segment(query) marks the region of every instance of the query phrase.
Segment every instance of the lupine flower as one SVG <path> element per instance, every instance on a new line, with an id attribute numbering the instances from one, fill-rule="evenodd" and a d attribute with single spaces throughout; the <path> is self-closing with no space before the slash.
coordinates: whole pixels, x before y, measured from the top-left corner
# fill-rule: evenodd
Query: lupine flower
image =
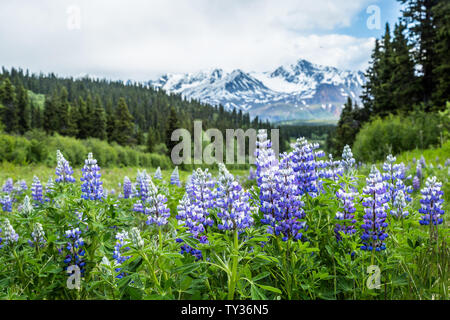
<path id="1" fill-rule="evenodd" d="M 422 225 L 430 225 L 431 222 L 435 226 L 443 223 L 443 219 L 440 217 L 445 213 L 442 208 L 444 200 L 442 198 L 443 194 L 442 187 L 442 183 L 438 181 L 436 177 L 429 177 L 425 183 L 425 187 L 421 190 L 422 198 L 420 201 L 421 205 L 421 209 L 418 210 L 423 216 L 419 223 Z"/>
<path id="2" fill-rule="evenodd" d="M 249 172 L 248 180 L 255 180 L 257 177 L 256 172 L 251 166 Z"/>
<path id="3" fill-rule="evenodd" d="M 306 194 L 314 198 L 317 194 L 319 192 L 318 177 L 317 171 L 321 168 L 326 168 L 326 162 L 315 160 L 319 157 L 323 155 L 323 152 L 313 152 L 320 146 L 317 144 L 310 144 L 304 137 L 297 140 L 292 153 L 293 168 L 296 175 L 296 181 L 302 195 Z"/>
<path id="4" fill-rule="evenodd" d="M 45 246 L 46 242 L 45 237 L 45 233 L 41 224 L 40 223 L 36 223 L 34 227 L 33 231 L 31 234 L 31 240 L 28 240 L 29 245 L 36 248 Z"/>
<path id="5" fill-rule="evenodd" d="M 15 231 L 10 222 L 9 219 L 5 219 L 4 223 L 3 224 L 3 235 L 0 239 L 0 248 L 1 248 L 6 245 L 11 244 L 11 245 L 18 242 L 19 236 Z"/>
<path id="6" fill-rule="evenodd" d="M 445 167 L 449 167 L 450 165 L 450 158 L 447 158 L 446 162 L 445 160 Z"/>
<path id="7" fill-rule="evenodd" d="M 405 194 L 403 190 L 399 190 L 397 194 L 393 203 L 393 208 L 390 213 L 394 216 L 398 218 L 404 218 L 408 216 L 409 212 L 405 209 L 407 205 L 406 200 Z"/>
<path id="8" fill-rule="evenodd" d="M 420 179 L 422 179 L 423 175 L 422 168 L 421 164 L 418 162 L 417 161 L 416 172 L 416 176 Z"/>
<path id="9" fill-rule="evenodd" d="M 132 191 L 132 183 L 130 179 L 126 176 L 124 177 L 123 188 L 123 197 L 124 199 L 128 199 L 132 197 L 133 196 Z"/>
<path id="10" fill-rule="evenodd" d="M 135 247 L 138 249 L 142 249 L 144 246 L 144 241 L 141 236 L 140 233 L 139 229 L 138 229 L 135 227 L 133 227 L 130 232 L 129 235 L 130 240 L 134 247 Z"/>
<path id="11" fill-rule="evenodd" d="M 57 150 L 57 166 L 55 172 L 57 176 L 55 180 L 56 183 L 73 183 L 77 180 L 73 177 L 73 170 L 69 163 L 64 157 L 60 151 L 61 150 Z"/>
<path id="12" fill-rule="evenodd" d="M 413 180 L 413 184 L 412 182 L 414 190 L 418 190 L 420 187 L 421 183 L 420 182 L 420 178 L 419 180 L 418 176 L 414 176 Z"/>
<path id="13" fill-rule="evenodd" d="M 163 179 L 161 169 L 162 168 L 158 167 L 155 173 L 154 178 L 154 179 L 158 180 L 162 180 Z"/>
<path id="14" fill-rule="evenodd" d="M 84 241 L 81 236 L 81 232 L 78 227 L 74 229 L 66 230 L 65 236 L 68 240 L 67 244 L 66 244 L 65 248 L 68 252 L 64 260 L 64 262 L 67 266 L 63 269 L 66 270 L 68 266 L 73 265 L 77 265 L 79 268 L 82 275 L 85 271 L 85 262 L 83 258 L 85 255 L 85 251 L 84 247 L 85 245 Z"/>
<path id="15" fill-rule="evenodd" d="M 23 203 L 19 206 L 18 211 L 24 215 L 24 216 L 28 216 L 32 213 L 33 209 L 33 205 L 31 203 L 30 199 L 27 194 L 24 198 Z"/>
<path id="16" fill-rule="evenodd" d="M 213 220 L 209 217 L 210 213 L 209 210 L 215 206 L 215 198 L 212 191 L 215 184 L 210 173 L 206 170 L 197 169 L 192 175 L 191 182 L 186 187 L 186 194 L 180 202 L 178 208 L 178 215 L 175 217 L 179 220 L 179 224 L 183 225 L 189 228 L 189 232 L 196 238 L 200 238 L 200 234 L 204 232 L 206 227 L 213 225 Z"/>
<path id="17" fill-rule="evenodd" d="M 134 189 L 134 197 L 141 199 L 141 201 L 145 202 L 147 198 L 153 194 L 156 194 L 157 190 L 152 181 L 150 176 L 146 173 L 146 170 L 141 171 L 143 172 L 139 171 L 138 172 L 136 180 L 136 185 Z"/>
<path id="18" fill-rule="evenodd" d="M 140 200 L 134 204 L 134 211 L 142 213 L 148 215 L 147 224 L 154 224 L 159 226 L 166 225 L 170 216 L 170 210 L 167 206 L 167 199 L 164 195 L 159 193 L 158 189 L 153 182 L 148 174 L 144 171 L 138 173 L 138 177 L 139 193 Z"/>
<path id="19" fill-rule="evenodd" d="M 217 225 L 220 230 L 242 230 L 250 227 L 254 223 L 251 213 L 251 208 L 249 202 L 250 194 L 244 190 L 240 184 L 235 179 L 233 175 L 229 173 L 224 164 L 220 162 L 219 167 L 219 175 L 217 193 L 217 207 L 219 210 L 217 215 L 221 220 L 221 224 Z"/>
<path id="20" fill-rule="evenodd" d="M 33 200 L 39 203 L 43 203 L 44 201 L 43 192 L 43 188 L 41 183 L 38 177 L 36 176 L 34 176 L 32 186 L 31 185 L 32 196 Z"/>
<path id="21" fill-rule="evenodd" d="M 276 236 L 281 236 L 283 241 L 287 241 L 290 239 L 294 241 L 302 240 L 303 236 L 303 231 L 307 231 L 306 221 L 302 221 L 305 217 L 305 213 L 303 209 L 304 204 L 301 198 L 301 191 L 296 183 L 296 177 L 293 168 L 293 163 L 290 156 L 285 153 L 281 155 L 279 167 L 279 172 L 275 177 L 275 183 L 277 195 L 275 205 L 276 208 L 273 212 L 273 216 L 268 219 L 270 219 L 269 223 L 268 232 Z"/>
<path id="22" fill-rule="evenodd" d="M 329 154 L 329 161 L 326 162 L 326 168 L 318 172 L 318 177 L 323 178 L 330 179 L 336 182 L 343 176 L 345 168 L 343 166 L 341 161 L 337 161 L 333 160 L 333 158 L 332 154 Z"/>
<path id="23" fill-rule="evenodd" d="M 132 256 L 130 256 L 124 255 L 125 252 L 130 250 L 130 249 L 127 245 L 129 242 L 129 236 L 128 232 L 124 231 L 120 233 L 117 233 L 115 237 L 117 241 L 114 247 L 114 251 L 113 256 L 116 262 L 116 265 L 120 266 L 122 264 Z M 116 276 L 120 279 L 127 275 L 123 272 Z M 116 266 L 115 270 L 116 272 L 120 272 L 122 268 Z"/>
<path id="24" fill-rule="evenodd" d="M 172 173 L 170 179 L 170 184 L 175 185 L 179 187 L 181 187 L 181 184 L 179 176 L 178 167 L 175 167 L 175 168 Z"/>
<path id="25" fill-rule="evenodd" d="M 186 185 L 186 193 L 180 201 L 178 206 L 176 219 L 178 220 L 178 224 L 188 228 L 187 232 L 200 241 L 200 243 L 208 243 L 207 235 L 202 234 L 206 232 L 206 228 L 212 226 L 214 222 L 209 216 L 210 214 L 209 210 L 216 206 L 215 197 L 212 190 L 215 184 L 210 173 L 206 170 L 197 169 L 197 170 L 193 172 L 190 182 Z M 201 252 L 187 245 L 183 245 L 181 253 L 187 252 L 193 254 L 198 258 L 201 257 Z M 177 239 L 177 242 L 182 242 L 182 239 Z"/>
<path id="26" fill-rule="evenodd" d="M 413 201 L 409 195 L 413 190 L 412 186 L 406 187 L 405 182 L 404 184 L 406 169 L 404 163 L 395 164 L 396 158 L 389 154 L 386 161 L 383 165 L 383 170 L 385 171 L 383 174 L 383 179 L 387 184 L 388 192 L 387 194 L 393 210 L 394 210 L 394 205 L 396 198 L 400 191 L 402 191 L 404 200 L 408 202 Z"/>
<path id="27" fill-rule="evenodd" d="M 82 190 L 82 198 L 86 200 L 101 200 L 104 196 L 100 172 L 100 168 L 97 164 L 97 160 L 93 158 L 92 152 L 88 154 L 88 159 L 85 160 L 85 165 L 82 169 L 83 177 L 80 179 L 83 183 L 81 188 Z"/>
<path id="28" fill-rule="evenodd" d="M 347 171 L 353 168 L 355 164 L 355 159 L 353 158 L 353 154 L 351 149 L 349 145 L 346 145 L 344 148 L 342 156 L 342 162 L 341 162 L 345 170 Z"/>
<path id="29" fill-rule="evenodd" d="M 11 194 L 13 190 L 14 184 L 13 185 L 13 180 L 12 178 L 8 178 L 2 187 L 2 191 L 6 193 Z"/>
<path id="30" fill-rule="evenodd" d="M 162 194 L 157 194 L 148 206 L 147 205 L 144 212 L 148 217 L 146 223 L 149 225 L 154 224 L 159 226 L 166 225 L 170 216 L 170 210 L 167 206 L 167 197 Z"/>
<path id="31" fill-rule="evenodd" d="M 0 203 L 2 206 L 2 210 L 5 212 L 11 212 L 12 210 L 12 199 L 10 195 L 6 195 L 2 197 L 0 197 Z"/>
<path id="32" fill-rule="evenodd" d="M 336 196 L 339 201 L 340 205 L 340 210 L 336 214 L 335 219 L 339 221 L 334 229 L 337 241 L 342 240 L 341 232 L 348 235 L 351 235 L 357 233 L 354 225 L 356 222 L 355 216 L 354 214 L 356 210 L 354 205 L 355 199 L 358 195 L 357 193 L 351 191 L 347 192 L 341 188 L 336 192 Z"/>
<path id="33" fill-rule="evenodd" d="M 18 196 L 22 195 L 23 193 L 24 192 L 28 190 L 28 187 L 25 180 L 20 180 L 14 184 L 13 191 L 15 197 Z"/>
<path id="34" fill-rule="evenodd" d="M 422 168 L 426 168 L 427 166 L 426 161 L 423 155 L 422 155 L 419 161 L 421 165 Z"/>
<path id="35" fill-rule="evenodd" d="M 385 230 L 388 225 L 386 221 L 387 214 L 386 213 L 389 207 L 387 203 L 389 199 L 386 186 L 380 173 L 376 166 L 372 166 L 372 168 L 368 178 L 366 178 L 367 185 L 363 188 L 363 193 L 369 197 L 365 198 L 363 202 L 365 209 L 364 222 L 361 227 L 363 230 L 363 234 L 361 237 L 363 244 L 360 249 L 370 251 L 374 250 L 378 251 L 386 249 L 384 241 L 388 236 Z"/>
<path id="36" fill-rule="evenodd" d="M 267 135 L 267 130 L 263 129 L 258 131 L 255 154 L 256 175 L 259 181 L 264 176 L 268 175 L 268 171 L 273 171 L 278 165 L 278 161 L 277 156 L 272 148 L 272 144 L 270 140 L 268 140 Z M 258 185 L 262 182 L 258 181 Z"/>
<path id="37" fill-rule="evenodd" d="M 54 192 L 55 185 L 53 180 L 50 176 L 46 184 L 45 191 L 46 194 L 50 194 Z"/>

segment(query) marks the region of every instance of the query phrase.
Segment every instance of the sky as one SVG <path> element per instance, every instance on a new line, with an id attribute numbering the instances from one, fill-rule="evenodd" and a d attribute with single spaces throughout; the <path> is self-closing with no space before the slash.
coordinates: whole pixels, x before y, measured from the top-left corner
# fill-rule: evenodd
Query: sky
<path id="1" fill-rule="evenodd" d="M 0 65 L 9 68 L 15 66 L 35 72 L 53 72 L 62 76 L 91 76 L 112 79 L 144 81 L 155 79 L 165 73 L 182 73 L 214 68 L 222 68 L 226 70 L 240 69 L 254 72 L 270 71 L 281 65 L 294 63 L 299 59 L 305 59 L 318 64 L 327 65 L 349 70 L 366 70 L 375 39 L 383 34 L 386 21 L 394 25 L 400 15 L 400 6 L 396 0 L 154 0 L 1 0 L 0 5 Z"/>

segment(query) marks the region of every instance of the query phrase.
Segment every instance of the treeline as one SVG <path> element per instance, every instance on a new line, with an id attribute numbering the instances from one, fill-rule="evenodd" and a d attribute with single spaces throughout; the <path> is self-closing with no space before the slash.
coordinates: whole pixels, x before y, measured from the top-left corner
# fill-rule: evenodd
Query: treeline
<path id="1" fill-rule="evenodd" d="M 169 153 L 174 143 L 170 141 L 171 133 L 178 128 L 185 128 L 193 132 L 193 121 L 197 119 L 202 120 L 204 129 L 217 128 L 225 134 L 225 129 L 272 128 L 271 124 L 267 122 L 263 123 L 258 117 L 251 119 L 248 113 L 243 113 L 242 110 L 229 112 L 222 106 L 214 107 L 195 100 L 186 100 L 181 95 L 167 94 L 161 90 L 156 90 L 146 85 L 139 83 L 93 79 L 86 77 L 79 79 L 58 77 L 54 74 L 32 74 L 28 71 L 13 68 L 9 70 L 3 68 L 0 77 L 0 116 L 5 132 L 12 134 L 23 134 L 32 129 L 43 129 L 48 135 L 57 134 L 82 139 L 95 138 L 124 146 L 146 145 L 149 152 Z M 45 95 L 45 103 L 41 105 L 27 95 L 31 92 Z M 281 135 L 281 148 L 285 149 L 287 142 L 285 136 Z"/>
<path id="2" fill-rule="evenodd" d="M 381 39 L 377 39 L 372 53 L 370 65 L 365 75 L 367 80 L 361 97 L 362 107 L 355 104 L 352 100 L 348 99 L 340 118 L 336 132 L 328 141 L 330 148 L 334 153 L 339 154 L 345 145 L 353 145 L 361 129 L 364 125 L 377 118 L 384 118 L 391 114 L 406 117 L 415 110 L 426 112 L 436 112 L 445 110 L 447 101 L 450 101 L 450 0 L 399 0 L 404 8 L 402 15 L 392 32 L 389 24 L 386 24 L 385 34 Z"/>

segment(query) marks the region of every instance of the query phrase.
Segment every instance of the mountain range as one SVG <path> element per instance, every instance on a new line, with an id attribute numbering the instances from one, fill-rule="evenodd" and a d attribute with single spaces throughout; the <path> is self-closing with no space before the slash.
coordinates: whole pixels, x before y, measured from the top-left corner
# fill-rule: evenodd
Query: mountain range
<path id="1" fill-rule="evenodd" d="M 365 81 L 364 74 L 360 71 L 355 71 L 340 70 L 334 67 L 317 65 L 300 58 L 295 64 L 281 66 L 272 71 L 262 72 L 245 72 L 239 69 L 227 73 L 222 69 L 212 69 L 195 73 L 179 74 L 165 74 L 156 80 L 148 81 L 149 85 L 167 92 L 179 94 L 188 99 L 195 99 L 213 105 L 223 105 L 227 110 L 241 109 L 249 114 L 271 122 L 296 120 L 301 121 L 332 121 L 338 119 L 344 104 L 349 96 L 355 101 L 359 102 L 359 98 Z"/>

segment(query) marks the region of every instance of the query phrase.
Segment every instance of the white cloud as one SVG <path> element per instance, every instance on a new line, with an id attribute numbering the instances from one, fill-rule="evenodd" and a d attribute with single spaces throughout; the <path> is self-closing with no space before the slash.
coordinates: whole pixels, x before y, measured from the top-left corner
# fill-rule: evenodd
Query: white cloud
<path id="1" fill-rule="evenodd" d="M 34 71 L 54 71 L 58 73 L 75 75 L 86 73 L 115 78 L 145 80 L 166 72 L 188 72 L 211 67 L 236 68 L 258 71 L 270 69 L 282 63 L 293 62 L 302 57 L 317 63 L 351 69 L 364 68 L 370 55 L 373 39 L 334 34 L 336 28 L 350 26 L 353 18 L 373 1 L 365 0 L 314 0 L 285 0 L 281 1 L 259 0 L 157 0 L 149 1 L 133 0 L 123 1 L 115 0 L 91 1 L 87 0 L 59 1 L 42 0 L 38 1 L 13 1 L 0 3 L 0 60 L 4 65 L 27 67 Z M 72 5 L 80 6 L 81 12 L 81 30 L 71 30 L 67 28 L 67 8 Z"/>

